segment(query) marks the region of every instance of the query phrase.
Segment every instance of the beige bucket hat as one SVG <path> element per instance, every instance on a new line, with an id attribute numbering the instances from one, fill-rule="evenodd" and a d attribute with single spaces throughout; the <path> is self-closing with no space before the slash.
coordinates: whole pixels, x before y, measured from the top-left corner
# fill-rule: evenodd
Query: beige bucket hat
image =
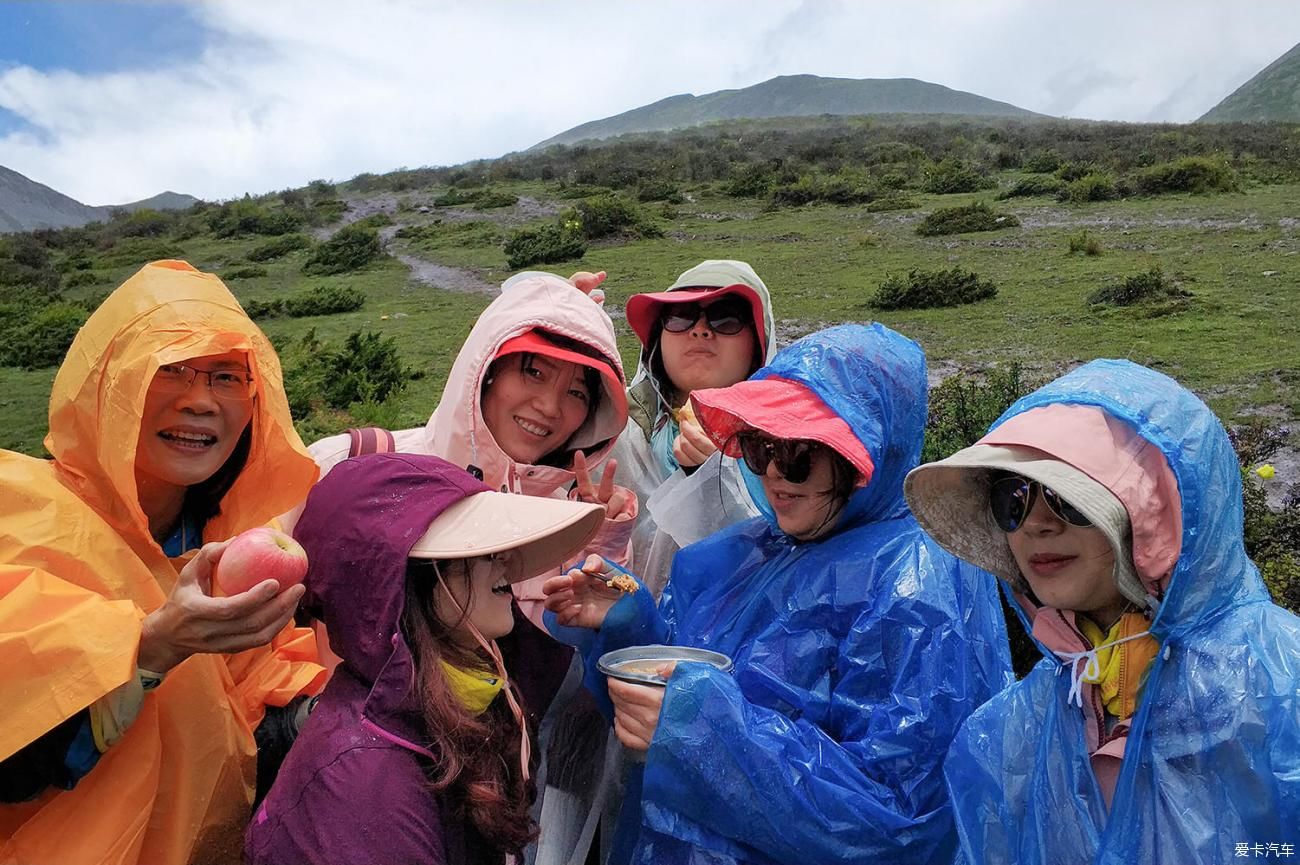
<path id="1" fill-rule="evenodd" d="M 483 491 L 465 497 L 440 513 L 408 553 L 409 557 L 443 560 L 468 558 L 513 550 L 519 551 L 521 565 L 511 581 L 527 579 L 557 569 L 582 552 L 601 526 L 605 516 L 605 508 L 600 504 L 490 491 Z"/>
<path id="2" fill-rule="evenodd" d="M 1032 448 L 977 444 L 962 450 L 945 459 L 914 468 L 905 479 L 904 492 L 910 508 L 923 529 L 949 552 L 1009 582 L 1020 593 L 1029 589 L 1010 550 L 1005 533 L 995 524 L 989 504 L 992 483 L 999 469 L 1034 480 L 1058 493 L 1105 535 L 1115 553 L 1115 578 L 1118 589 L 1127 599 L 1145 608 L 1148 596 L 1133 566 L 1131 534 L 1127 510 L 1109 489 L 1071 465 Z"/>

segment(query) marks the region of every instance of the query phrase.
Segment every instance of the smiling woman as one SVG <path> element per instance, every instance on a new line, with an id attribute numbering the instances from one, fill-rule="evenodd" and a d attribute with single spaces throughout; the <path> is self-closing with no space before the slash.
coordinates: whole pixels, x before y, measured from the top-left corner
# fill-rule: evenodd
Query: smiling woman
<path id="1" fill-rule="evenodd" d="M 250 785 L 266 716 L 277 729 L 296 715 L 276 709 L 317 691 L 323 680 L 310 633 L 286 626 L 304 590 L 267 580 L 231 597 L 212 597 L 210 580 L 226 546 L 219 542 L 270 520 L 306 495 L 318 472 L 293 429 L 273 349 L 218 279 L 179 261 L 149 264 L 110 295 L 81 329 L 57 375 L 50 401 L 49 462 L 0 451 L 0 657 L 0 702 L 8 713 L 0 735 L 0 861 L 83 863 L 235 862 L 254 791 Z M 77 832 L 66 832 L 64 814 L 81 815 Z"/>

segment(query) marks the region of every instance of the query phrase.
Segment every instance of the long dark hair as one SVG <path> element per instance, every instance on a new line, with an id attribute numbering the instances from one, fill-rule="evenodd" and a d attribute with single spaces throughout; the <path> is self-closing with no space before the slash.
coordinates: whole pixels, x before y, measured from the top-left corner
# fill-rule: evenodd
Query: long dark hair
<path id="1" fill-rule="evenodd" d="M 537 791 L 532 779 L 525 781 L 520 774 L 520 741 L 517 723 L 503 698 L 496 699 L 482 715 L 472 715 L 450 689 L 441 669 L 440 660 L 463 669 L 491 669 L 491 664 L 481 651 L 464 648 L 451 638 L 452 630 L 436 615 L 434 599 L 439 587 L 438 568 L 445 579 L 464 579 L 469 586 L 469 573 L 465 562 L 435 562 L 414 559 L 407 562 L 405 605 L 400 627 L 415 660 L 415 683 L 426 727 L 436 759 L 426 769 L 431 790 L 447 794 L 459 817 L 469 822 L 486 843 L 507 854 L 518 855 L 539 832 L 528 811 Z"/>
<path id="2" fill-rule="evenodd" d="M 251 449 L 254 419 L 250 419 L 231 454 L 216 472 L 205 480 L 187 487 L 182 506 L 182 517 L 193 520 L 200 528 L 221 512 L 221 501 L 233 486 L 246 465 Z"/>

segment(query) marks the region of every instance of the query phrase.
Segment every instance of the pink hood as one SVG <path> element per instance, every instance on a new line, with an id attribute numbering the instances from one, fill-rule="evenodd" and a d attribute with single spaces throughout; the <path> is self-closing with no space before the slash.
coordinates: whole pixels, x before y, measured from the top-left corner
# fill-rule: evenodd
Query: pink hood
<path id="1" fill-rule="evenodd" d="M 507 280 L 500 295 L 480 315 L 453 364 L 440 401 L 424 430 L 429 451 L 460 467 L 476 466 L 483 472 L 483 481 L 493 489 L 549 497 L 575 481 L 571 469 L 517 464 L 496 444 L 482 416 L 479 397 L 488 368 L 503 342 L 537 328 L 584 343 L 608 359 L 621 379 L 625 379 L 611 320 L 597 303 L 557 275 L 534 272 Z M 588 463 L 594 470 L 603 465 L 626 421 L 605 399 L 598 411 L 570 440 L 571 447 L 586 449 Z"/>

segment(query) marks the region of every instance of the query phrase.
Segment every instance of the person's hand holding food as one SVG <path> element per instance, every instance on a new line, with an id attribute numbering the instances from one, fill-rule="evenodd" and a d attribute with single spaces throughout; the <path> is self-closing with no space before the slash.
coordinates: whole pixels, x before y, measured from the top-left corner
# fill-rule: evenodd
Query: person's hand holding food
<path id="1" fill-rule="evenodd" d="M 611 677 L 607 679 L 609 695 L 614 707 L 614 729 L 621 743 L 630 750 L 641 752 L 648 751 L 659 721 L 666 689 L 660 686 L 633 683 Z M 656 672 L 665 680 L 670 679 L 677 662 L 665 662 Z"/>
<path id="2" fill-rule="evenodd" d="M 703 463 L 718 449 L 712 440 L 703 430 L 688 400 L 681 408 L 671 411 L 679 426 L 679 434 L 674 440 L 672 448 L 674 459 L 682 466 L 697 466 Z"/>
<path id="3" fill-rule="evenodd" d="M 600 629 L 610 608 L 628 591 L 626 583 L 631 581 L 630 591 L 635 591 L 638 585 L 600 556 L 591 554 L 580 567 L 547 580 L 541 588 L 545 596 L 545 607 L 556 615 L 559 625 Z M 618 579 L 619 585 L 611 584 Z"/>

